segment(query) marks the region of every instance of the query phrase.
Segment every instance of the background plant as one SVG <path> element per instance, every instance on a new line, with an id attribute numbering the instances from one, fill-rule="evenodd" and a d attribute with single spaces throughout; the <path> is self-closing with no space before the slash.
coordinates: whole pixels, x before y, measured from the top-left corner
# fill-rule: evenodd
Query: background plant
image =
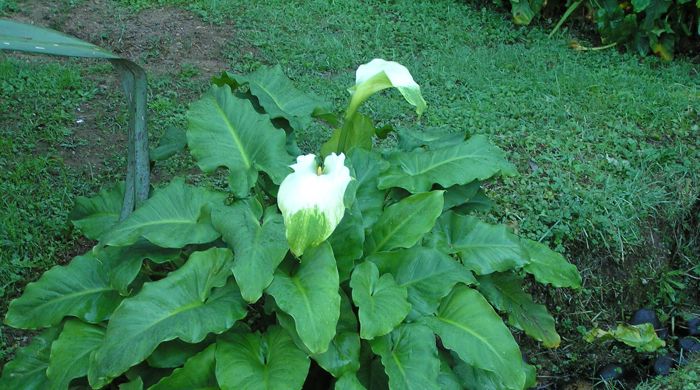
<path id="1" fill-rule="evenodd" d="M 153 388 L 180 388 L 218 385 L 224 388 L 301 388 L 309 369 L 309 358 L 334 377 L 338 388 L 407 388 L 416 384 L 437 388 L 498 384 L 506 388 L 523 388 L 534 382 L 534 368 L 523 362 L 517 343 L 491 304 L 508 316 L 508 322 L 551 348 L 561 343 L 550 314 L 520 289 L 524 274 L 532 274 L 537 281 L 556 286 L 580 287 L 580 278 L 575 268 L 541 243 L 516 237 L 506 226 L 486 224 L 469 215 L 484 200 L 481 181 L 514 171 L 499 150 L 479 135 L 398 133 L 399 149 L 383 154 L 372 150 L 372 139 L 387 132 L 378 132 L 369 117 L 352 109 L 366 100 L 353 101 L 337 134 L 344 144 L 331 137 L 325 147 L 348 153 L 348 161 L 357 183 L 346 194 L 346 216 L 328 241 L 306 251 L 298 260 L 287 251 L 284 225 L 275 205 L 276 186 L 286 175 L 293 155 L 299 154 L 292 135 L 316 118 L 337 122 L 320 101 L 296 90 L 278 68 L 264 68 L 245 76 L 227 73 L 216 79 L 209 93 L 190 107 L 187 144 L 203 170 L 211 172 L 227 167 L 229 192 L 191 186 L 178 178 L 159 190 L 126 220 L 117 222 L 123 185 L 104 190 L 95 198 L 81 198 L 73 214 L 74 222 L 89 238 L 100 240 L 98 245 L 66 266 L 54 267 L 11 304 L 5 322 L 18 328 L 45 329 L 3 369 L 2 385 L 66 388 L 75 378 L 100 388 L 115 379 Z"/>
<path id="2" fill-rule="evenodd" d="M 562 18 L 556 28 L 573 14 L 581 16 L 585 19 L 592 21 L 596 30 L 600 34 L 602 45 L 624 45 L 643 55 L 652 52 L 667 60 L 672 59 L 674 51 L 697 50 L 700 36 L 700 26 L 697 19 L 700 14 L 700 4 L 689 0 L 635 0 L 631 1 L 605 0 L 569 0 L 565 2 L 548 2 L 540 0 L 510 0 L 514 23 L 526 25 L 541 13 Z"/>

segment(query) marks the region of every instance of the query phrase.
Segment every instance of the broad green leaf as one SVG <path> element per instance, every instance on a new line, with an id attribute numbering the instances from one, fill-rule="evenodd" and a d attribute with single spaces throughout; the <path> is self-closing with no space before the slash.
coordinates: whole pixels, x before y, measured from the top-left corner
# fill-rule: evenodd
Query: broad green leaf
<path id="1" fill-rule="evenodd" d="M 404 324 L 394 330 L 390 333 L 371 342 L 372 350 L 381 357 L 382 363 L 389 378 L 389 385 L 392 390 L 407 389 L 423 390 L 428 389 L 439 389 L 438 378 L 440 367 L 435 337 L 432 331 L 425 325 L 415 324 Z"/>
<path id="2" fill-rule="evenodd" d="M 104 343 L 97 351 L 90 366 L 89 375 L 90 384 L 94 387 L 100 387 L 106 384 L 132 366 L 142 361 L 151 354 L 160 343 L 178 338 L 184 342 L 197 343 L 210 333 L 220 333 L 228 329 L 246 314 L 245 305 L 235 284 L 226 282 L 230 274 L 232 255 L 228 249 L 213 248 L 206 251 L 193 253 L 184 266 L 158 281 L 144 284 L 142 290 L 136 295 L 123 301 L 112 316 L 108 325 Z"/>
<path id="3" fill-rule="evenodd" d="M 527 252 L 521 247 L 519 238 L 515 235 L 504 225 L 493 225 L 482 222 L 471 216 L 464 216 L 451 212 L 446 212 L 438 220 L 429 238 L 429 244 L 447 253 L 456 253 L 467 268 L 480 275 L 488 274 L 494 272 L 500 272 L 520 267 L 527 264 L 528 258 Z"/>
<path id="4" fill-rule="evenodd" d="M 389 166 L 381 157 L 378 153 L 361 149 L 354 149 L 348 155 L 354 171 L 354 175 L 358 184 L 356 194 L 356 202 L 359 206 L 362 214 L 363 224 L 363 228 L 368 228 L 374 224 L 381 214 L 384 202 L 384 191 L 377 189 L 379 173 Z"/>
<path id="5" fill-rule="evenodd" d="M 475 135 L 468 140 L 456 145 L 429 151 L 394 152 L 389 156 L 390 168 L 379 177 L 379 189 L 385 189 L 395 187 L 403 188 L 413 193 L 429 191 L 433 184 L 438 184 L 445 188 L 455 185 L 462 185 L 477 180 L 485 180 L 499 174 L 506 175 L 515 175 L 515 167 L 506 161 L 503 151 L 491 144 L 485 136 Z"/>
<path id="6" fill-rule="evenodd" d="M 439 350 L 440 368 L 440 372 L 438 376 L 438 383 L 441 389 L 446 390 L 462 390 L 463 388 L 461 382 L 459 378 L 450 367 L 454 365 L 451 358 L 447 352 L 443 350 Z"/>
<path id="7" fill-rule="evenodd" d="M 216 363 L 215 358 L 216 344 L 212 344 L 205 349 L 189 359 L 182 368 L 175 369 L 171 375 L 162 379 L 155 385 L 149 388 L 149 390 L 214 390 L 218 389 L 215 373 L 215 367 Z"/>
<path id="8" fill-rule="evenodd" d="M 124 183 L 118 183 L 111 187 L 103 189 L 94 197 L 78 197 L 69 217 L 74 225 L 87 237 L 94 240 L 98 240 L 101 235 L 113 227 L 119 220 L 122 204 L 124 197 Z"/>
<path id="9" fill-rule="evenodd" d="M 493 372 L 477 368 L 460 361 L 455 366 L 454 371 L 457 376 L 458 377 L 463 388 L 470 389 L 479 389 L 502 390 L 515 389 L 508 386 Z"/>
<path id="10" fill-rule="evenodd" d="M 143 390 L 144 386 L 144 382 L 141 377 L 136 377 L 136 378 L 127 383 L 120 384 L 119 386 L 119 390 Z"/>
<path id="11" fill-rule="evenodd" d="M 33 337 L 30 343 L 17 351 L 13 360 L 5 364 L 0 379 L 0 389 L 44 390 L 48 388 L 49 384 L 46 372 L 49 365 L 49 361 L 51 346 L 52 342 L 57 338 L 60 331 L 60 327 L 52 327 Z"/>
<path id="12" fill-rule="evenodd" d="M 474 198 L 480 189 L 481 182 L 477 180 L 463 185 L 456 185 L 446 189 L 446 192 L 444 196 L 445 202 L 443 208 L 444 211 L 466 204 L 473 198 Z"/>
<path id="13" fill-rule="evenodd" d="M 186 185 L 183 179 L 176 179 L 166 187 L 155 191 L 153 196 L 145 202 L 125 220 L 117 225 L 102 237 L 101 244 L 113 246 L 127 246 L 135 243 L 142 237 L 156 245 L 165 248 L 180 248 L 190 244 L 197 244 L 210 242 L 219 237 L 219 233 L 212 227 L 209 221 L 209 208 L 213 205 L 221 204 L 227 195 L 200 188 Z"/>
<path id="14" fill-rule="evenodd" d="M 407 300 L 407 292 L 406 288 L 398 285 L 391 274 L 385 274 L 380 277 L 377 267 L 373 262 L 365 261 L 354 268 L 350 282 L 352 290 L 352 299 L 359 309 L 360 335 L 362 339 L 370 339 L 387 334 L 394 328 L 401 323 L 410 311 L 411 307 Z"/>
<path id="15" fill-rule="evenodd" d="M 336 329 L 336 334 L 331 342 L 327 351 L 323 353 L 311 356 L 322 368 L 337 378 L 349 373 L 354 373 L 358 371 L 360 367 L 360 339 L 357 331 L 358 327 L 357 319 L 354 314 L 352 305 L 350 300 L 344 292 L 340 290 L 341 301 L 340 312 L 340 317 Z"/>
<path id="16" fill-rule="evenodd" d="M 335 334 L 340 312 L 339 277 L 332 249 L 329 244 L 324 243 L 319 246 L 309 249 L 301 259 L 301 263 L 296 271 L 288 272 L 278 268 L 273 280 L 267 291 L 274 299 L 279 308 L 293 317 L 295 322 L 297 331 L 301 339 L 310 352 L 314 354 L 326 351 Z"/>
<path id="17" fill-rule="evenodd" d="M 452 210 L 456 213 L 464 215 L 469 215 L 476 211 L 484 212 L 484 213 L 489 211 L 493 208 L 494 204 L 492 200 L 487 196 L 483 188 L 479 188 L 475 195 L 469 199 L 466 203 L 453 207 Z"/>
<path id="18" fill-rule="evenodd" d="M 615 329 L 607 331 L 597 328 L 592 329 L 583 337 L 588 343 L 597 340 L 603 341 L 612 339 L 617 340 L 635 348 L 638 352 L 653 352 L 666 345 L 666 343 L 658 337 L 652 324 L 648 323 L 636 325 L 619 324 Z"/>
<path id="19" fill-rule="evenodd" d="M 171 340 L 160 344 L 147 359 L 148 366 L 156 368 L 173 368 L 182 366 L 187 360 L 203 350 L 210 344 L 215 341 L 215 337 L 210 336 L 205 338 L 202 342 L 194 344 L 184 342 L 178 339 Z"/>
<path id="20" fill-rule="evenodd" d="M 180 249 L 168 249 L 158 247 L 143 239 L 141 239 L 132 245 L 124 247 L 105 247 L 93 249 L 93 253 L 96 259 L 104 264 L 109 276 L 110 285 L 119 291 L 123 295 L 128 295 L 128 287 L 138 274 L 145 259 L 149 259 L 156 263 L 161 263 L 178 259 L 180 255 Z"/>
<path id="21" fill-rule="evenodd" d="M 347 373 L 337 379 L 334 385 L 334 390 L 366 390 L 366 389 L 354 373 Z"/>
<path id="22" fill-rule="evenodd" d="M 232 270 L 243 297 L 249 303 L 256 302 L 262 295 L 263 290 L 269 286 L 273 279 L 274 272 L 283 259 L 288 250 L 284 224 L 282 216 L 272 208 L 267 209 L 261 224 L 263 213 L 262 206 L 255 200 L 237 202 L 232 206 L 223 206 L 212 210 L 212 224 L 221 233 L 224 240 L 234 250 L 234 259 Z"/>
<path id="23" fill-rule="evenodd" d="M 37 282 L 29 283 L 26 288 L 24 294 L 10 303 L 5 320 L 6 324 L 16 328 L 29 329 L 37 329 L 57 325 L 65 316 L 74 316 L 90 323 L 97 323 L 107 319 L 120 302 L 121 298 L 118 291 L 110 284 L 109 271 L 105 264 L 97 260 L 91 253 L 76 257 L 67 266 L 57 266 L 44 273 Z"/>
<path id="24" fill-rule="evenodd" d="M 541 342 L 548 348 L 555 348 L 559 346 L 561 340 L 555 329 L 555 320 L 549 313 L 545 306 L 534 303 L 530 295 L 522 291 L 522 279 L 511 273 L 493 273 L 479 278 L 479 290 L 488 300 L 491 304 L 499 310 L 508 313 L 509 322 L 514 326 L 525 331 L 530 336 Z"/>
<path id="25" fill-rule="evenodd" d="M 343 127 L 334 130 L 329 140 L 324 143 L 321 148 L 321 155 L 325 156 L 337 151 L 341 140 L 341 136 L 345 135 L 344 151 L 349 151 L 355 148 L 359 148 L 367 150 L 371 150 L 373 145 L 372 140 L 376 133 L 372 120 L 368 117 L 360 113 L 357 113 L 344 123 Z"/>
<path id="26" fill-rule="evenodd" d="M 287 119 L 292 127 L 297 130 L 301 130 L 307 127 L 311 122 L 314 112 L 325 109 L 325 105 L 319 98 L 306 94 L 295 88 L 294 84 L 284 73 L 280 64 L 272 67 L 261 67 L 253 73 L 246 75 L 239 75 L 227 72 L 227 76 L 235 80 L 241 85 L 248 85 L 251 93 L 258 99 L 260 104 L 271 119 L 282 118 Z"/>
<path id="27" fill-rule="evenodd" d="M 389 390 L 389 379 L 381 362 L 381 359 L 372 352 L 371 347 L 366 341 L 362 341 L 360 356 L 361 366 L 357 376 L 363 386 L 369 390 Z"/>
<path id="28" fill-rule="evenodd" d="M 528 273 L 532 274 L 538 282 L 545 284 L 551 284 L 555 287 L 569 287 L 577 289 L 581 287 L 581 277 L 576 267 L 570 263 L 560 254 L 551 250 L 544 244 L 532 240 L 522 239 L 521 243 L 527 251 L 529 255 L 529 262 L 524 266 L 524 270 Z"/>
<path id="29" fill-rule="evenodd" d="M 421 129 L 407 128 L 403 128 L 397 131 L 398 137 L 398 145 L 401 150 L 406 151 L 411 151 L 420 148 L 430 150 L 434 150 L 450 146 L 464 142 L 466 133 L 462 132 L 453 133 L 443 128 L 425 128 Z"/>
<path id="30" fill-rule="evenodd" d="M 5 19 L 0 20 L 0 49 L 66 56 L 77 57 L 112 59 L 119 59 L 120 57 L 104 49 L 71 36 L 66 35 L 53 30 Z"/>
<path id="31" fill-rule="evenodd" d="M 187 140 L 185 131 L 179 128 L 174 127 L 166 128 L 165 132 L 159 142 L 158 146 L 150 151 L 149 156 L 152 161 L 163 161 L 183 150 L 184 150 L 187 144 Z"/>
<path id="32" fill-rule="evenodd" d="M 442 301 L 437 315 L 424 317 L 423 322 L 429 326 L 440 338 L 445 347 L 456 352 L 460 359 L 470 365 L 493 373 L 511 389 L 522 389 L 525 382 L 526 376 L 522 366 L 522 357 L 518 346 L 509 330 L 485 299 L 477 291 L 464 286 L 457 286 L 450 295 Z"/>
<path id="33" fill-rule="evenodd" d="M 340 281 L 342 282 L 348 279 L 354 266 L 354 261 L 362 257 L 365 237 L 361 212 L 358 202 L 354 202 L 353 207 L 345 211 L 343 218 L 328 240 L 332 247 L 336 259 Z"/>
<path id="34" fill-rule="evenodd" d="M 46 374 L 49 379 L 49 389 L 68 389 L 70 383 L 72 379 L 79 378 L 87 375 L 90 356 L 91 353 L 101 345 L 104 337 L 105 330 L 102 326 L 90 325 L 78 320 L 71 319 L 66 322 L 57 340 L 52 343 L 48 368 Z"/>
<path id="35" fill-rule="evenodd" d="M 278 185 L 290 171 L 289 166 L 293 158 L 287 154 L 285 147 L 285 131 L 273 127 L 268 116 L 257 113 L 249 101 L 234 97 L 228 84 L 222 87 L 212 86 L 210 92 L 200 100 L 192 104 L 187 114 L 189 123 L 187 134 L 188 145 L 192 154 L 197 160 L 199 167 L 206 172 L 211 172 L 222 166 L 229 168 L 232 179 L 232 189 L 239 195 L 245 195 L 257 181 L 258 171 L 265 171 Z"/>
<path id="36" fill-rule="evenodd" d="M 409 248 L 416 244 L 425 234 L 431 230 L 442 210 L 443 204 L 443 191 L 431 191 L 410 196 L 386 208 L 373 228 L 366 242 L 366 253 L 370 254 L 383 251 L 387 251 L 398 248 Z"/>
<path id="37" fill-rule="evenodd" d="M 391 274 L 399 285 L 407 289 L 408 299 L 414 311 L 420 314 L 433 314 L 437 310 L 440 300 L 449 294 L 455 283 L 476 284 L 476 280 L 470 271 L 461 264 L 447 255 L 435 249 L 416 246 L 412 248 L 379 253 L 366 258 L 377 265 L 380 273 L 385 274 Z"/>
<path id="38" fill-rule="evenodd" d="M 297 348 L 292 339 L 285 330 L 277 326 L 269 327 L 265 334 L 233 334 L 225 340 L 221 339 L 217 342 L 216 355 L 216 377 L 222 389 L 271 390 L 286 390 L 301 389 L 306 378 L 310 363 L 305 353 Z"/>

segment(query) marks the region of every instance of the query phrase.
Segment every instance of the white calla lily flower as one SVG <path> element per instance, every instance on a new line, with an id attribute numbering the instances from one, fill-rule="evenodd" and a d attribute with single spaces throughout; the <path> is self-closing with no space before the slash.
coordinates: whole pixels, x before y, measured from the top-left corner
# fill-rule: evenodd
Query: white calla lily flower
<path id="1" fill-rule="evenodd" d="M 408 103 L 416 107 L 416 111 L 420 116 L 425 110 L 427 105 L 420 92 L 420 87 L 414 80 L 412 76 L 406 67 L 396 62 L 379 59 L 374 59 L 368 63 L 359 66 L 356 72 L 356 85 L 349 90 L 353 95 L 349 110 L 349 114 L 354 113 L 359 106 L 371 95 L 384 89 L 393 87 L 398 89 Z"/>
<path id="2" fill-rule="evenodd" d="M 330 236 L 340 222 L 346 210 L 343 201 L 346 188 L 351 180 L 349 169 L 344 165 L 345 155 L 332 153 L 325 158 L 323 170 L 318 166 L 315 154 L 310 154 L 297 157 L 297 163 L 290 166 L 294 171 L 285 178 L 280 186 L 277 200 L 278 206 L 283 216 L 286 229 L 286 235 L 291 251 L 297 256 L 301 256 L 306 249 L 320 244 Z"/>

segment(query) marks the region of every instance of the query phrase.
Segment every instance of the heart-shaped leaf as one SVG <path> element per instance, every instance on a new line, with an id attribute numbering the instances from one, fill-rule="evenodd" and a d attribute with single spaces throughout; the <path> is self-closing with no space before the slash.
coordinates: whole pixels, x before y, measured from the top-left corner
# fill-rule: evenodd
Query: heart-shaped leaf
<path id="1" fill-rule="evenodd" d="M 408 300 L 417 314 L 434 314 L 441 299 L 449 294 L 455 283 L 476 284 L 476 280 L 470 271 L 461 264 L 449 256 L 435 249 L 416 246 L 412 248 L 379 253 L 368 257 L 368 260 L 376 264 L 380 273 L 390 273 L 400 286 L 407 288 Z"/>
<path id="2" fill-rule="evenodd" d="M 511 389 L 522 389 L 525 383 L 526 377 L 523 367 L 520 350 L 512 335 L 501 319 L 484 298 L 477 291 L 464 286 L 458 286 L 442 301 L 437 315 L 423 317 L 422 321 L 430 327 L 440 338 L 445 347 L 456 352 L 460 359 L 470 365 L 493 373 Z"/>
<path id="3" fill-rule="evenodd" d="M 245 300 L 251 303 L 256 302 L 262 295 L 263 290 L 269 286 L 273 279 L 274 272 L 283 259 L 288 250 L 283 217 L 272 208 L 267 209 L 261 225 L 260 221 L 263 212 L 261 206 L 256 200 L 239 202 L 229 207 L 223 206 L 215 209 L 212 213 L 212 223 L 222 234 L 223 240 L 232 247 L 234 252 L 234 259 L 232 270 L 236 280 L 241 290 L 241 294 Z"/>
<path id="4" fill-rule="evenodd" d="M 100 239 L 101 235 L 111 229 L 119 220 L 125 188 L 124 183 L 120 183 L 102 190 L 95 197 L 78 197 L 75 202 L 75 205 L 69 217 L 74 225 L 87 237 L 94 240 Z"/>
<path id="5" fill-rule="evenodd" d="M 514 326 L 523 330 L 530 336 L 541 342 L 548 348 L 555 348 L 559 346 L 561 340 L 556 331 L 554 318 L 550 315 L 545 306 L 534 303 L 530 295 L 524 292 L 522 288 L 522 279 L 511 273 L 493 273 L 479 278 L 479 289 L 492 305 L 501 311 L 508 313 L 509 322 Z"/>
<path id="6" fill-rule="evenodd" d="M 4 323 L 16 328 L 31 329 L 37 329 L 57 325 L 65 316 L 74 316 L 91 323 L 97 323 L 107 319 L 120 302 L 121 298 L 117 289 L 112 286 L 109 279 L 109 270 L 105 264 L 97 260 L 92 254 L 88 254 L 74 258 L 67 266 L 57 266 L 44 273 L 38 281 L 28 284 L 23 295 L 11 302 Z"/>
<path id="7" fill-rule="evenodd" d="M 569 287 L 577 289 L 581 287 L 581 277 L 576 267 L 570 263 L 560 254 L 551 250 L 544 244 L 532 240 L 524 239 L 520 241 L 529 254 L 529 262 L 525 265 L 524 270 L 528 273 L 532 274 L 538 282 L 545 284 L 551 284 L 556 287 Z"/>
<path id="8" fill-rule="evenodd" d="M 467 268 L 480 275 L 504 271 L 523 266 L 528 262 L 527 252 L 521 247 L 519 238 L 515 235 L 504 225 L 492 225 L 479 221 L 476 217 L 459 215 L 453 212 L 446 212 L 438 220 L 427 241 L 432 245 L 447 253 L 456 253 Z"/>
<path id="9" fill-rule="evenodd" d="M 259 170 L 266 172 L 278 185 L 290 171 L 289 166 L 293 159 L 285 150 L 286 139 L 284 130 L 277 129 L 271 124 L 269 116 L 257 113 L 248 100 L 235 97 L 227 84 L 220 87 L 213 85 L 209 93 L 191 105 L 187 115 L 189 123 L 187 134 L 188 145 L 200 168 L 206 172 L 211 172 L 220 167 L 226 167 L 230 170 L 231 184 L 235 193 L 243 197 L 256 182 Z"/>
<path id="10" fill-rule="evenodd" d="M 60 327 L 52 327 L 33 337 L 30 344 L 17 350 L 15 358 L 4 366 L 0 380 L 0 389 L 12 389 L 43 390 L 49 388 L 49 383 L 46 371 L 49 365 L 49 359 L 52 342 L 57 338 L 60 331 Z"/>
<path id="11" fill-rule="evenodd" d="M 225 194 L 186 185 L 183 179 L 175 179 L 166 187 L 155 191 L 154 195 L 144 203 L 125 220 L 117 225 L 103 236 L 100 244 L 114 246 L 127 246 L 135 243 L 142 237 L 154 244 L 164 248 L 181 248 L 189 244 L 195 244 L 211 242 L 219 237 L 219 233 L 209 224 L 209 209 L 211 205 L 221 204 L 226 197 Z"/>
<path id="12" fill-rule="evenodd" d="M 178 338 L 185 342 L 196 343 L 200 341 L 209 333 L 220 333 L 228 329 L 246 314 L 245 305 L 235 284 L 226 282 L 230 274 L 230 268 L 233 256 L 228 249 L 213 248 L 206 251 L 193 253 L 185 265 L 157 282 L 146 283 L 138 294 L 122 302 L 110 319 L 103 345 L 98 349 L 90 366 L 89 379 L 92 387 L 101 387 L 134 365 L 142 361 L 151 354 L 160 343 Z"/>
<path id="13" fill-rule="evenodd" d="M 413 193 L 428 191 L 434 183 L 446 188 L 456 185 L 466 184 L 475 180 L 485 180 L 499 174 L 514 175 L 516 171 L 513 165 L 507 162 L 504 152 L 490 143 L 484 135 L 475 135 L 466 141 L 455 145 L 429 151 L 417 150 L 406 152 L 394 152 L 389 156 L 390 168 L 379 177 L 379 189 L 385 189 L 395 187 L 403 188 Z"/>
<path id="14" fill-rule="evenodd" d="M 366 253 L 370 254 L 378 252 L 391 250 L 397 248 L 408 248 L 413 246 L 421 239 L 423 235 L 431 230 L 442 210 L 443 204 L 443 191 L 431 191 L 410 196 L 386 208 L 373 227 L 366 243 Z"/>
<path id="15" fill-rule="evenodd" d="M 427 327 L 420 324 L 403 324 L 390 333 L 371 342 L 371 346 L 374 353 L 380 356 L 382 363 L 389 378 L 389 385 L 392 390 L 409 389 L 421 390 L 426 389 L 440 389 L 438 382 L 438 376 L 440 369 L 440 363 L 434 333 Z"/>
<path id="16" fill-rule="evenodd" d="M 355 267 L 350 282 L 352 290 L 352 299 L 359 309 L 360 333 L 361 338 L 370 340 L 388 333 L 404 319 L 411 309 L 411 305 L 407 302 L 407 293 L 406 288 L 398 285 L 391 274 L 385 274 L 380 277 L 377 267 L 374 263 L 367 261 Z"/>
<path id="17" fill-rule="evenodd" d="M 202 351 L 187 360 L 182 368 L 175 369 L 171 375 L 162 379 L 156 384 L 148 389 L 150 390 L 215 390 L 219 388 L 216 380 L 215 371 L 216 362 L 215 357 L 216 345 L 212 344 Z"/>
<path id="18" fill-rule="evenodd" d="M 100 346 L 104 337 L 105 329 L 100 326 L 87 324 L 81 321 L 73 319 L 66 321 L 57 340 L 52 343 L 48 368 L 46 374 L 49 379 L 50 389 L 67 389 L 72 379 L 79 378 L 87 375 L 89 363 L 90 354 Z"/>
<path id="19" fill-rule="evenodd" d="M 275 300 L 280 309 L 294 318 L 297 331 L 302 341 L 312 354 L 325 352 L 336 331 L 336 327 L 340 314 L 339 277 L 332 250 L 328 243 L 324 243 L 316 247 L 309 249 L 302 258 L 297 270 L 290 272 L 278 269 L 272 282 L 267 291 Z"/>
<path id="20" fill-rule="evenodd" d="M 285 330 L 277 326 L 269 327 L 264 335 L 247 333 L 235 333 L 219 339 L 216 350 L 216 377 L 222 389 L 277 390 L 286 390 L 301 389 L 305 381 L 310 364 L 309 360 L 305 353 L 296 347 L 292 339 Z"/>

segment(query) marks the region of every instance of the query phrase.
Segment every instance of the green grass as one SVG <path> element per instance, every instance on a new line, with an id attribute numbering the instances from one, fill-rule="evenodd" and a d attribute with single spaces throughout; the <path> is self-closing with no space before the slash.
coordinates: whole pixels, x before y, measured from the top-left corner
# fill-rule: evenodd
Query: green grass
<path id="1" fill-rule="evenodd" d="M 421 87 L 429 108 L 420 121 L 395 90 L 373 98 L 363 109 L 383 125 L 445 128 L 450 131 L 487 134 L 519 168 L 520 176 L 490 185 L 490 193 L 498 202 L 491 219 L 507 223 L 526 236 L 548 242 L 571 258 L 584 273 L 584 291 L 536 291 L 551 306 L 568 348 L 536 357 L 544 373 L 564 378 L 592 371 L 604 360 L 633 355 L 626 349 L 582 345 L 576 328 L 623 321 L 640 305 L 654 305 L 664 315 L 693 302 L 695 283 L 686 272 L 697 263 L 698 234 L 689 217 L 700 193 L 700 84 L 696 65 L 682 58 L 671 63 L 613 51 L 577 52 L 568 48 L 569 35 L 561 35 L 550 40 L 543 29 L 512 26 L 509 15 L 459 2 L 401 2 L 337 0 L 333 2 L 313 0 L 303 2 L 238 0 L 118 0 L 131 13 L 149 7 L 177 6 L 187 8 L 212 23 L 231 23 L 235 33 L 223 53 L 210 53 L 225 58 L 234 72 L 250 72 L 262 64 L 280 64 L 300 88 L 327 99 L 339 112 L 346 106 L 356 67 L 378 56 L 406 64 Z M 3 102 L 24 101 L 16 116 L 5 117 L 0 156 L 8 156 L 0 185 L 15 186 L 10 229 L 17 232 L 5 240 L 18 249 L 2 252 L 27 261 L 1 261 L 0 279 L 9 291 L 35 277 L 69 250 L 76 237 L 64 238 L 69 225 L 65 218 L 75 195 L 95 190 L 98 183 L 63 165 L 52 149 L 35 153 L 36 137 L 45 137 L 60 145 L 70 138 L 75 106 L 94 97 L 94 85 L 82 79 L 80 68 L 71 63 L 60 65 L 3 60 L 0 70 Z M 149 125 L 153 140 L 168 126 L 185 126 L 186 105 L 206 87 L 194 67 L 150 75 Z M 192 159 L 182 155 L 157 169 L 158 178 L 192 172 Z M 329 135 L 318 125 L 299 135 L 302 149 L 314 153 Z M 117 93 L 109 93 L 96 111 L 108 113 L 123 98 Z M 124 123 L 123 115 L 104 115 L 99 121 L 112 128 Z M 108 74 L 110 69 L 95 69 L 95 77 Z M 40 178 L 38 188 L 26 177 Z M 43 99 L 30 99 L 39 90 Z M 118 159 L 113 171 L 120 173 Z"/>

